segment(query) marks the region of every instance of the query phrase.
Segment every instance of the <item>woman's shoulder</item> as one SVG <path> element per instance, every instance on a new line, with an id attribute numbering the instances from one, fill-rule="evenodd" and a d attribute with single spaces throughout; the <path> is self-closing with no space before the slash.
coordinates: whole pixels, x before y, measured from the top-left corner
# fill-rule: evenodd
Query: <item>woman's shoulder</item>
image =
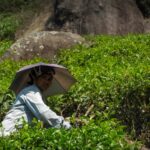
<path id="1" fill-rule="evenodd" d="M 29 100 L 34 101 L 36 98 L 36 101 L 39 100 L 41 101 L 42 99 L 42 95 L 39 90 L 37 86 L 36 85 L 33 85 L 26 87 L 18 94 L 17 99 L 17 100 L 21 100 L 20 99 L 24 101 L 28 101 Z"/>
<path id="2" fill-rule="evenodd" d="M 36 93 L 40 93 L 40 91 L 37 86 L 33 84 L 33 85 L 28 86 L 21 90 L 21 93 L 20 91 L 19 95 L 22 94 L 33 93 L 31 92 Z"/>
<path id="3" fill-rule="evenodd" d="M 40 92 L 39 88 L 34 84 L 32 85 L 31 85 L 25 88 L 24 91 L 31 91 L 36 92 Z"/>

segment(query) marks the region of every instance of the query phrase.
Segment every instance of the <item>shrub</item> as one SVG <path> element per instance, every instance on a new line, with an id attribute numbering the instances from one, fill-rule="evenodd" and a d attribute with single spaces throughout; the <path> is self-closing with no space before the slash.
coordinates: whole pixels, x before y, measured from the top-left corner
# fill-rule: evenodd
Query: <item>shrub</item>
<path id="1" fill-rule="evenodd" d="M 5 138 L 0 138 L 0 146 L 5 149 L 30 149 L 35 150 L 39 149 L 60 150 L 64 149 L 67 150 L 84 150 L 86 149 L 91 150 L 95 149 L 100 150 L 123 150 L 134 149 L 134 150 L 138 149 L 138 143 L 135 143 L 129 144 L 125 138 L 125 133 L 124 135 L 123 127 L 118 127 L 117 123 L 114 123 L 117 121 L 112 120 L 101 122 L 97 121 L 97 122 L 92 121 L 94 120 L 89 120 L 89 123 L 85 126 L 80 127 L 82 128 L 73 128 L 70 130 L 60 129 L 56 129 L 52 128 L 46 129 L 41 128 L 41 124 L 40 122 L 34 127 L 30 127 L 29 125 L 25 124 L 23 128 L 17 133 Z"/>
<path id="2" fill-rule="evenodd" d="M 12 42 L 13 41 L 7 40 L 3 40 L 5 41 L 0 41 L 0 55 L 1 57 L 10 46 L 11 46 Z"/>
<path id="3" fill-rule="evenodd" d="M 80 106 L 77 113 L 78 115 L 85 114 L 91 104 L 94 104 L 94 110 L 91 111 L 90 115 L 93 116 L 97 114 L 100 114 L 102 118 L 107 119 L 112 116 L 119 118 L 124 124 L 128 126 L 128 130 L 135 138 L 141 139 L 141 135 L 147 135 L 145 139 L 145 143 L 149 144 L 150 136 L 145 132 L 150 132 L 149 123 L 150 115 L 150 106 L 149 108 L 150 100 L 149 90 L 150 88 L 150 50 L 150 35 L 129 35 L 124 37 L 116 36 L 99 36 L 89 37 L 90 41 L 93 42 L 89 47 L 81 45 L 72 49 L 66 50 L 60 54 L 58 63 L 60 63 L 68 67 L 74 75 L 77 78 L 78 82 L 74 88 L 68 94 L 63 97 L 64 101 L 60 103 L 66 102 L 71 109 L 75 111 Z M 64 109 L 67 113 L 67 110 L 64 105 Z"/>
<path id="4" fill-rule="evenodd" d="M 83 45 L 79 45 L 71 49 L 66 50 L 62 50 L 57 59 L 52 63 L 58 63 L 63 65 L 67 67 L 75 77 L 78 82 L 69 90 L 67 94 L 48 98 L 48 103 L 52 109 L 66 117 L 71 115 L 76 117 L 87 116 L 90 118 L 94 118 L 94 120 L 100 120 L 102 123 L 115 117 L 119 118 L 127 126 L 129 133 L 131 133 L 133 137 L 142 140 L 148 145 L 149 141 L 149 135 L 145 134 L 145 132 L 150 130 L 148 121 L 150 112 L 149 105 L 150 69 L 150 50 L 149 52 L 150 44 L 150 35 L 130 35 L 126 36 L 101 36 L 87 37 L 91 44 L 85 46 Z M 0 64 L 0 76 L 2 73 L 2 77 L 0 80 L 1 85 L 0 91 L 2 96 L 7 89 L 14 75 L 16 70 L 22 66 L 31 63 L 38 61 L 33 60 L 26 62 L 19 62 L 5 61 Z"/>
<path id="5" fill-rule="evenodd" d="M 1 0 L 0 3 L 0 11 L 3 12 L 15 12 L 19 11 L 23 9 L 27 9 L 27 8 L 31 7 L 33 8 L 34 6 L 40 4 L 38 3 L 42 1 L 38 0 L 31 0 L 33 1 L 29 0 Z"/>
<path id="6" fill-rule="evenodd" d="M 15 33 L 18 27 L 20 26 L 21 22 L 21 18 L 17 17 L 17 15 L 8 13 L 2 13 L 4 14 L 0 14 L 0 18 L 1 22 L 0 23 L 0 40 L 7 39 L 14 39 L 15 37 Z"/>

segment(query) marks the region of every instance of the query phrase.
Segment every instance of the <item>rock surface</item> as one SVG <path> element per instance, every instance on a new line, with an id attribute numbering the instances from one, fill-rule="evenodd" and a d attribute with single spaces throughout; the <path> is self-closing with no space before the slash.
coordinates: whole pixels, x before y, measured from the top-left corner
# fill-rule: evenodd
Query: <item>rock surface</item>
<path id="1" fill-rule="evenodd" d="M 43 0 L 42 7 L 37 15 L 25 29 L 23 32 L 19 32 L 17 38 L 18 40 L 15 42 L 4 56 L 3 58 L 7 58 L 11 56 L 15 60 L 27 59 L 31 59 L 35 56 L 39 56 L 45 58 L 51 59 L 58 53 L 60 49 L 64 48 L 68 48 L 76 44 L 84 41 L 82 37 L 78 34 L 103 34 L 122 35 L 132 33 L 150 33 L 149 20 L 144 20 L 142 14 L 136 4 L 135 0 L 128 0 L 124 1 L 120 0 L 85 0 L 74 0 L 70 1 L 66 0 Z M 52 32 L 56 30 L 58 32 Z M 72 34 L 76 32 L 77 34 Z"/>
<path id="2" fill-rule="evenodd" d="M 136 4 L 135 0 L 124 0 L 126 1 L 118 0 L 70 0 L 72 1 L 64 0 L 55 0 L 54 13 L 53 17 L 49 19 L 49 21 L 46 25 L 46 29 L 51 30 L 58 30 L 69 31 L 80 34 L 114 34 L 114 35 L 118 34 L 139 33 L 143 33 L 144 31 L 143 18 L 142 14 L 138 8 Z"/>
<path id="3" fill-rule="evenodd" d="M 150 33 L 150 19 L 145 19 L 144 21 L 144 25 L 145 33 Z"/>
<path id="4" fill-rule="evenodd" d="M 35 57 L 39 57 L 45 58 L 49 60 L 53 59 L 55 55 L 59 52 L 60 49 L 66 48 L 70 48 L 70 47 L 75 45 L 76 44 L 80 44 L 84 42 L 84 38 L 83 38 L 79 35 L 67 32 L 47 31 L 42 31 L 40 32 L 36 32 L 29 35 L 23 38 L 18 39 L 10 48 L 5 54 L 4 53 L 3 59 L 10 58 L 14 60 L 22 60 L 31 59 Z"/>
<path id="5" fill-rule="evenodd" d="M 145 29 L 144 28 L 144 18 L 140 10 L 137 5 L 135 0 L 124 0 L 126 1 L 120 0 L 70 0 L 72 1 L 64 0 L 43 0 L 42 7 L 37 14 L 33 17 L 31 22 L 24 30 L 23 34 L 17 35 L 19 38 L 32 32 L 45 31 L 64 31 L 76 33 L 81 34 L 105 34 L 122 35 L 130 33 L 144 33 Z"/>

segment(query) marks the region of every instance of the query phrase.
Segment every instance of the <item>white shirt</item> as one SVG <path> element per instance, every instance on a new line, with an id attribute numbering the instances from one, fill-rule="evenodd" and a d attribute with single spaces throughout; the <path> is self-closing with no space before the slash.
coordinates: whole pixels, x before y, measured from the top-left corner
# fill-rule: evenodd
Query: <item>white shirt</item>
<path id="1" fill-rule="evenodd" d="M 22 117 L 26 122 L 31 123 L 33 118 L 37 118 L 37 119 L 42 121 L 46 124 L 52 127 L 59 128 L 60 128 L 62 123 L 63 123 L 64 119 L 62 116 L 59 116 L 48 107 L 44 102 L 42 98 L 42 95 L 40 91 L 36 85 L 32 85 L 28 87 L 27 87 L 20 92 L 16 98 L 16 99 L 12 107 L 8 113 L 6 115 L 3 121 L 2 122 L 2 126 L 0 134 L 0 136 L 4 136 L 8 135 L 16 130 L 15 126 L 22 127 Z"/>

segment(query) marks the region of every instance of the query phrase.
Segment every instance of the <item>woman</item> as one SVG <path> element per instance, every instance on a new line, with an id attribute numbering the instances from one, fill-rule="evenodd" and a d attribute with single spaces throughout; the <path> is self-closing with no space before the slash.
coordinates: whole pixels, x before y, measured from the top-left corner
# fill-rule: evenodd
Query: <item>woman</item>
<path id="1" fill-rule="evenodd" d="M 44 102 L 42 97 L 42 93 L 49 88 L 50 84 L 51 85 L 54 73 L 55 73 L 54 70 L 49 70 L 42 68 L 35 68 L 31 73 L 30 75 L 31 79 L 30 85 L 25 88 L 18 94 L 14 103 L 12 107 L 8 113 L 7 114 L 2 122 L 2 126 L 1 133 L 0 131 L 1 136 L 6 136 L 15 131 L 16 131 L 16 124 L 18 128 L 22 127 L 23 123 L 23 119 L 24 120 L 30 124 L 32 122 L 33 118 L 37 118 L 39 120 L 43 121 L 45 127 L 53 127 L 58 128 L 63 127 L 67 129 L 71 128 L 71 126 L 69 122 L 65 121 L 63 117 L 59 116 L 48 107 Z"/>

